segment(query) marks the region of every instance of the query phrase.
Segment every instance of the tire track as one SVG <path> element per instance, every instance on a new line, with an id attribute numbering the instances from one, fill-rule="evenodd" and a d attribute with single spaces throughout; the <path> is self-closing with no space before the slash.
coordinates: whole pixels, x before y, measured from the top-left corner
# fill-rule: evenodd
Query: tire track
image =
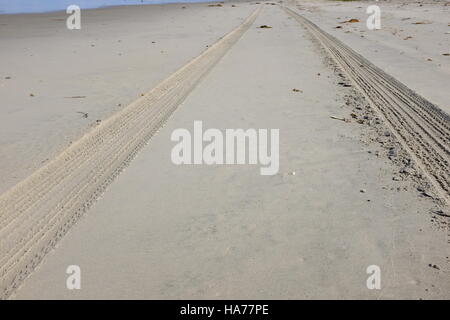
<path id="1" fill-rule="evenodd" d="M 140 150 L 166 121 L 197 84 L 239 39 L 255 20 L 262 8 L 258 8 L 239 26 L 219 40 L 208 49 L 181 68 L 145 95 L 103 122 L 69 147 L 53 160 L 7 192 L 0 196 L 0 299 L 6 299 L 12 293 L 77 220 L 83 215 L 114 179 L 132 160 Z"/>
<path id="2" fill-rule="evenodd" d="M 431 183 L 438 197 L 446 204 L 450 204 L 450 120 L 449 115 L 433 104 L 417 94 L 403 84 L 374 65 L 362 56 L 331 35 L 322 30 L 316 25 L 301 15 L 286 7 L 282 7 L 285 12 L 296 20 L 316 38 L 342 70 L 368 100 L 414 161 Z"/>

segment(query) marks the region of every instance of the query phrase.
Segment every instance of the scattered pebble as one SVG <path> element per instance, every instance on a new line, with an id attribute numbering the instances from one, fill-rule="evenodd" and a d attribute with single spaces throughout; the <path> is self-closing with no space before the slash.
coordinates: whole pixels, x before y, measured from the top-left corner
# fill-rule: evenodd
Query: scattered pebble
<path id="1" fill-rule="evenodd" d="M 397 152 L 395 148 L 391 148 L 388 153 L 388 156 L 391 157 L 395 157 L 397 156 Z"/>
<path id="2" fill-rule="evenodd" d="M 430 198 L 433 198 L 430 194 L 424 191 L 424 192 L 421 193 L 422 196 Z"/>
<path id="3" fill-rule="evenodd" d="M 433 264 L 429 264 L 428 266 L 435 269 L 440 270 L 440 269 L 437 265 Z"/>
<path id="4" fill-rule="evenodd" d="M 407 168 L 406 167 L 402 168 L 399 172 L 399 173 L 404 174 L 411 174 L 410 170 Z"/>
<path id="5" fill-rule="evenodd" d="M 450 215 L 446 214 L 445 214 L 443 210 L 435 210 L 431 212 L 433 212 L 433 213 L 438 215 L 441 216 L 446 217 L 450 217 Z"/>
<path id="6" fill-rule="evenodd" d="M 361 22 L 357 19 L 354 18 L 350 19 L 346 21 L 340 22 L 341 23 L 354 23 Z"/>
<path id="7" fill-rule="evenodd" d="M 343 118 L 334 116 L 330 116 L 331 120 L 332 119 L 338 120 L 346 122 L 350 122 L 350 120 Z"/>

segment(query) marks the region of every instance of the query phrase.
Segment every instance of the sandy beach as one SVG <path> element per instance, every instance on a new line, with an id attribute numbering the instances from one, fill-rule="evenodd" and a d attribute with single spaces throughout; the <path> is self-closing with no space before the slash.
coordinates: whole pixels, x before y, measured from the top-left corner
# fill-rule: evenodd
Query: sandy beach
<path id="1" fill-rule="evenodd" d="M 299 1 L 257 2 L 191 3 L 111 7 L 82 11 L 82 30 L 67 30 L 65 12 L 0 15 L 0 192 L 0 298 L 7 299 L 450 299 L 450 246 L 449 203 L 450 97 L 448 90 L 450 75 L 449 6 L 444 2 L 368 1 Z M 176 165 L 173 161 L 173 133 L 182 128 L 192 132 L 195 121 L 202 121 L 204 130 L 212 128 L 225 132 L 229 128 L 279 129 L 279 168 L 275 175 L 261 175 L 258 164 Z M 366 29 L 367 5 L 378 4 L 382 11 L 382 29 Z M 68 290 L 66 269 L 73 264 L 81 268 L 81 290 Z M 381 287 L 374 290 L 367 286 L 367 267 L 376 265 L 381 271 Z"/>
<path id="2" fill-rule="evenodd" d="M 328 1 L 301 1 L 297 6 L 307 18 L 320 25 L 322 29 L 343 41 L 372 62 L 418 93 L 439 106 L 448 113 L 450 112 L 450 96 L 447 92 L 450 69 L 449 55 L 450 47 L 449 19 L 450 5 L 444 1 L 439 2 L 425 1 L 416 2 L 400 1 L 385 1 L 379 2 L 382 18 L 382 29 L 372 31 L 367 29 L 366 24 L 367 14 L 365 10 L 369 4 L 376 4 L 375 1 L 365 3 L 360 1 L 352 2 Z M 359 19 L 359 23 L 341 23 L 351 19 Z"/>
<path id="3" fill-rule="evenodd" d="M 81 30 L 67 30 L 66 23 L 67 13 L 61 12 L 20 15 L 1 15 L 0 39 L 1 57 L 0 93 L 3 98 L 0 121 L 0 140 L 2 159 L 0 166 L 0 193 L 5 191 L 25 178 L 55 156 L 97 124 L 97 120 L 103 120 L 124 107 L 196 56 L 242 21 L 250 13 L 251 7 L 244 7 L 238 10 L 230 5 L 220 8 L 208 7 L 208 4 L 170 4 L 164 5 L 114 7 L 83 11 L 83 24 Z"/>

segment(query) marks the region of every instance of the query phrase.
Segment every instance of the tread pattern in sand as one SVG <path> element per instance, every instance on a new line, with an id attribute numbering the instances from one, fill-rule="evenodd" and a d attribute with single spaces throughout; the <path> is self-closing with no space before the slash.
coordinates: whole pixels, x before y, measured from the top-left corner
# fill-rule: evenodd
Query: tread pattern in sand
<path id="1" fill-rule="evenodd" d="M 362 56 L 334 37 L 321 29 L 303 16 L 288 8 L 283 7 L 286 13 L 294 18 L 316 38 L 340 67 L 349 77 L 374 107 L 390 129 L 396 136 L 405 149 L 431 183 L 440 199 L 449 205 L 450 183 L 449 175 L 450 171 L 449 161 L 450 157 L 450 116 L 438 107 L 417 94 L 403 84 L 374 65 Z"/>
<path id="2" fill-rule="evenodd" d="M 195 86 L 237 41 L 252 24 L 261 10 L 259 7 L 235 29 L 226 35 L 205 51 L 162 82 L 148 93 L 102 123 L 69 147 L 53 160 L 7 192 L 0 196 L 0 298 L 6 299 L 21 283 L 69 229 L 87 210 L 113 180 L 128 164 L 182 102 Z"/>

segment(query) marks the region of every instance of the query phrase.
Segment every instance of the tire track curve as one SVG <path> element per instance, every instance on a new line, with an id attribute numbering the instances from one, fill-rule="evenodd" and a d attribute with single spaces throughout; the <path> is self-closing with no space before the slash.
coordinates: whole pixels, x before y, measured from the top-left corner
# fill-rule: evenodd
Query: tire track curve
<path id="1" fill-rule="evenodd" d="M 182 67 L 143 96 L 101 123 L 69 147 L 49 163 L 0 196 L 0 299 L 7 299 L 11 294 L 73 225 L 88 209 L 114 179 L 129 163 L 201 80 L 252 25 L 261 10 L 259 7 L 245 19 L 242 24 L 220 39 L 201 54 Z"/>
<path id="2" fill-rule="evenodd" d="M 317 25 L 298 13 L 286 7 L 281 7 L 287 14 L 297 20 L 325 49 L 341 69 L 368 100 L 417 165 L 424 175 L 430 181 L 437 196 L 446 204 L 450 204 L 450 116 L 435 105 L 428 101 L 382 70 L 336 38 L 321 29 Z"/>

